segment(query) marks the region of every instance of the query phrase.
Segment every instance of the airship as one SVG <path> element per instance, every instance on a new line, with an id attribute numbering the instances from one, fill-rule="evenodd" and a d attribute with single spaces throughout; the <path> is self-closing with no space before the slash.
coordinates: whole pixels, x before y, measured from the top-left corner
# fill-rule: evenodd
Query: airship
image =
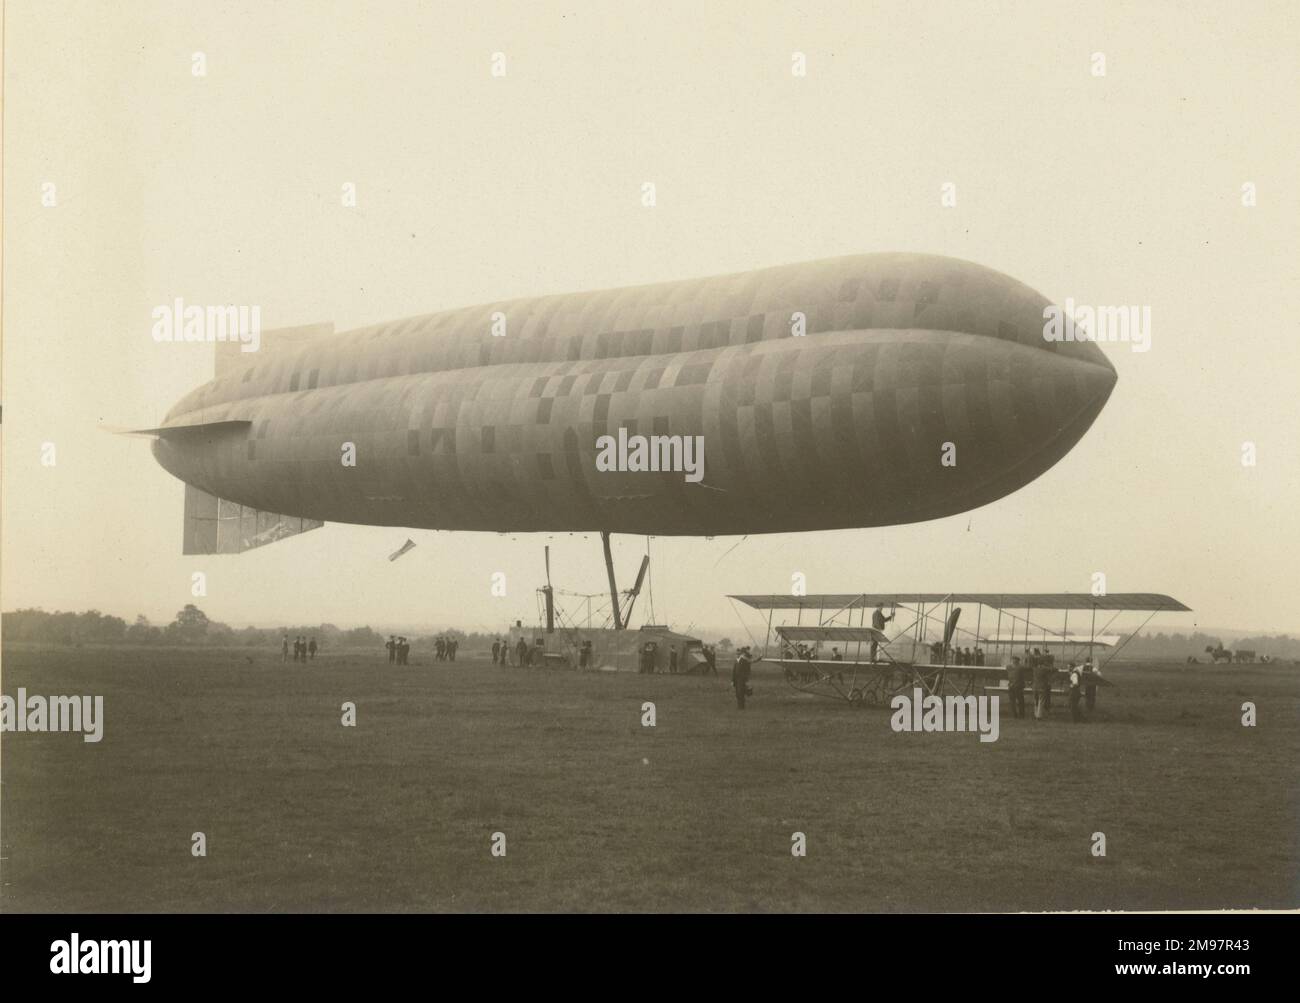
<path id="1" fill-rule="evenodd" d="M 214 379 L 186 394 L 148 434 L 158 463 L 186 484 L 184 553 L 236 553 L 333 522 L 428 529 L 512 532 L 565 531 L 682 536 L 757 534 L 890 526 L 950 516 L 994 502 L 1039 477 L 1074 447 L 1103 408 L 1117 373 L 1094 340 L 1044 336 L 1045 297 L 1004 274 L 971 262 L 924 254 L 882 253 L 850 256 L 685 281 L 493 302 L 334 333 L 331 325 L 263 333 L 256 353 L 219 344 Z"/>

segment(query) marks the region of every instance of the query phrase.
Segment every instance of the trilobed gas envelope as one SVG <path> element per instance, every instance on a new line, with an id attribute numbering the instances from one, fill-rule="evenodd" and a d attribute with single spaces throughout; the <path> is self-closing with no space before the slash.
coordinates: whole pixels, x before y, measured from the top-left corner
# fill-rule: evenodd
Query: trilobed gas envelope
<path id="1" fill-rule="evenodd" d="M 222 352 L 218 378 L 192 392 L 170 411 L 153 447 L 160 464 L 197 490 L 229 503 L 246 542 L 275 532 L 276 518 L 306 519 L 288 533 L 326 521 L 458 530 L 581 531 L 671 535 L 745 534 L 881 526 L 939 518 L 987 504 L 1025 485 L 1062 458 L 1090 426 L 1111 393 L 1116 373 L 1094 342 L 1043 338 L 1045 298 L 1005 275 L 961 260 L 914 254 L 872 254 L 655 285 L 504 301 L 314 337 L 264 335 L 259 353 Z M 597 471 L 597 439 L 623 427 L 632 435 L 703 436 L 704 480 L 689 484 L 680 472 Z M 356 466 L 340 462 L 344 443 L 355 446 Z M 940 463 L 948 442 L 956 465 Z"/>

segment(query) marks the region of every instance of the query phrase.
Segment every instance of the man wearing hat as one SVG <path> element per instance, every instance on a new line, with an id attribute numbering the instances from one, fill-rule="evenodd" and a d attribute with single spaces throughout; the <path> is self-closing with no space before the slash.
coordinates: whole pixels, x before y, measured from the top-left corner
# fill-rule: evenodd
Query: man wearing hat
<path id="1" fill-rule="evenodd" d="M 1079 707 L 1082 691 L 1082 668 L 1071 663 L 1069 668 L 1068 681 L 1069 681 L 1068 702 L 1072 721 L 1077 722 L 1084 720 Z"/>
<path id="2" fill-rule="evenodd" d="M 747 646 L 740 649 L 734 664 L 732 676 L 738 709 L 745 710 L 745 699 L 749 689 L 748 685 L 751 669 L 751 661 L 750 650 Z"/>

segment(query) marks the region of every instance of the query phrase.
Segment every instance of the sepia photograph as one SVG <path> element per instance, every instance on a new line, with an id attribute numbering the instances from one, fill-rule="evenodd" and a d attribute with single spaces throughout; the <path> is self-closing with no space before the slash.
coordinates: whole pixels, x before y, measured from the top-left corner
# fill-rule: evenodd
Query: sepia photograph
<path id="1" fill-rule="evenodd" d="M 150 981 L 148 942 L 102 940 L 75 916 L 544 914 L 619 915 L 1294 913 L 1300 908 L 1300 613 L 1297 609 L 1300 254 L 1300 11 L 1283 2 L 590 2 L 8 0 L 3 23 L 3 482 L 0 569 L 0 914 L 64 919 L 35 968 Z M 1105 967 L 1169 962 L 1157 950 L 1107 941 Z"/>

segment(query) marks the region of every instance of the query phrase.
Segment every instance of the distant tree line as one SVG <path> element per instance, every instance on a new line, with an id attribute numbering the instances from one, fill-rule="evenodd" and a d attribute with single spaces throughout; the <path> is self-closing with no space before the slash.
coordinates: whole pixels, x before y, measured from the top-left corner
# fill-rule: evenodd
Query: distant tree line
<path id="1" fill-rule="evenodd" d="M 1300 639 L 1288 635 L 1258 636 L 1227 639 L 1199 632 L 1187 633 L 1160 633 L 1134 635 L 1123 648 L 1121 658 L 1136 660 L 1171 660 L 1183 662 L 1189 657 L 1206 660 L 1205 649 L 1223 647 L 1229 650 L 1252 650 L 1258 655 L 1280 660 L 1300 659 Z"/>
<path id="2" fill-rule="evenodd" d="M 92 610 L 80 613 L 23 609 L 4 613 L 0 621 L 0 637 L 4 642 L 29 641 L 56 644 L 95 644 L 248 646 L 280 645 L 284 635 L 315 637 L 318 647 L 340 649 L 382 649 L 385 638 L 368 626 L 344 630 L 332 624 L 292 625 L 275 628 L 248 627 L 237 629 L 223 623 L 210 620 L 204 612 L 193 604 L 187 604 L 170 623 L 162 626 L 153 624 L 144 615 L 138 615 L 130 626 L 121 618 Z"/>
<path id="3" fill-rule="evenodd" d="M 272 646 L 278 650 L 286 633 L 291 640 L 300 635 L 315 639 L 319 650 L 367 650 L 382 653 L 387 636 L 367 626 L 345 629 L 332 624 L 294 625 L 272 628 L 245 627 L 237 628 L 212 620 L 194 604 L 187 604 L 170 623 L 160 626 L 139 614 L 130 626 L 121 618 L 92 610 L 80 613 L 25 609 L 4 613 L 0 619 L 0 638 L 5 642 L 32 642 L 73 645 L 81 644 L 178 645 L 249 647 Z M 506 633 L 492 634 L 448 628 L 422 638 L 432 643 L 434 637 L 455 638 L 465 651 L 490 649 L 493 640 L 505 638 Z M 407 633 L 408 640 L 419 643 L 422 637 Z"/>

